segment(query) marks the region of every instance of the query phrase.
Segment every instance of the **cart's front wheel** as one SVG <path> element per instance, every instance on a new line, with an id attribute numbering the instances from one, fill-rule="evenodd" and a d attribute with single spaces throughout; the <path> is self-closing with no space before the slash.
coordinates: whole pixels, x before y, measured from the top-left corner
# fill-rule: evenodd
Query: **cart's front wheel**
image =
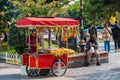
<path id="1" fill-rule="evenodd" d="M 63 76 L 66 72 L 67 68 L 65 64 L 62 60 L 58 59 L 58 61 L 55 61 L 52 66 L 52 73 L 56 76 Z"/>
<path id="2" fill-rule="evenodd" d="M 30 70 L 29 65 L 26 66 L 26 71 L 28 75 L 28 76 L 35 77 L 39 75 L 40 71 L 40 69 L 31 69 Z"/>

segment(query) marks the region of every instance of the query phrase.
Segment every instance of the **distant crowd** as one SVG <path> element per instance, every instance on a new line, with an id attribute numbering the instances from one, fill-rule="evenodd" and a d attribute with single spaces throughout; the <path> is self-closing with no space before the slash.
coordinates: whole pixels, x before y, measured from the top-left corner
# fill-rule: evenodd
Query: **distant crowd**
<path id="1" fill-rule="evenodd" d="M 120 49 L 120 25 L 119 21 L 115 21 L 115 24 L 109 24 L 105 23 L 103 29 L 102 33 L 101 31 L 102 37 L 103 42 L 104 40 L 104 50 L 108 52 L 110 52 L 110 43 L 111 39 L 113 39 L 115 48 L 115 52 L 119 51 Z M 94 37 L 98 38 L 97 30 L 96 29 L 92 23 L 90 27 L 89 26 L 89 31 L 88 31 L 91 39 L 92 36 L 96 36 Z"/>
<path id="2" fill-rule="evenodd" d="M 103 29 L 102 33 L 101 31 L 103 42 L 104 40 L 104 50 L 108 52 L 109 54 L 110 50 L 110 40 L 113 39 L 115 48 L 115 52 L 116 52 L 120 51 L 120 26 L 119 21 L 115 21 L 115 24 L 109 24 L 105 23 Z M 87 55 L 87 61 L 86 66 L 89 66 L 90 64 L 92 53 L 95 53 L 96 57 L 96 65 L 101 65 L 100 62 L 100 54 L 98 52 L 98 41 L 97 40 L 98 36 L 97 31 L 94 25 L 95 24 L 91 24 L 88 30 L 90 38 L 86 41 L 85 39 L 85 41 L 86 45 L 85 43 L 85 52 Z"/>

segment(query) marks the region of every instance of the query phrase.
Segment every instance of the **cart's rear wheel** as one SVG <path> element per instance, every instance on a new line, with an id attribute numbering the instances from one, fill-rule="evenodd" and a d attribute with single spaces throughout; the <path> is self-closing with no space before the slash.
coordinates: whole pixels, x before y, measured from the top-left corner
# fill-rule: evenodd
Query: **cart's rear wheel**
<path id="1" fill-rule="evenodd" d="M 31 69 L 30 70 L 29 65 L 26 66 L 26 71 L 28 75 L 28 76 L 35 77 L 39 75 L 40 71 L 40 69 Z"/>
<path id="2" fill-rule="evenodd" d="M 65 64 L 61 59 L 60 61 L 58 60 L 54 62 L 52 66 L 52 73 L 56 76 L 63 76 L 66 72 L 67 68 Z"/>

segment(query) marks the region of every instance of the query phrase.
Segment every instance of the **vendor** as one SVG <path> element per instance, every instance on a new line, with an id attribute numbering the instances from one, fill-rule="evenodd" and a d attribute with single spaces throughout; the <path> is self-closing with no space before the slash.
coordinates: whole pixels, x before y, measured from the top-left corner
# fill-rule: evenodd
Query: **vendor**
<path id="1" fill-rule="evenodd" d="M 33 30 L 32 31 L 31 35 L 26 38 L 26 43 L 29 49 L 30 53 L 32 53 L 36 52 L 36 47 L 37 49 L 36 44 L 36 30 L 35 29 Z M 39 39 L 38 42 L 39 44 Z"/>

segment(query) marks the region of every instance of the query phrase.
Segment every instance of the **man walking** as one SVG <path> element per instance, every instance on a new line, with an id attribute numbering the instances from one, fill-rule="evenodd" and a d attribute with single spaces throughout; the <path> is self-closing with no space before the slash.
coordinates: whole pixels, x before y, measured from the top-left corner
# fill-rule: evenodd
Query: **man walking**
<path id="1" fill-rule="evenodd" d="M 112 27 L 112 34 L 114 42 L 115 48 L 115 52 L 119 51 L 120 49 L 120 30 L 119 21 L 117 21 L 116 20 L 115 25 L 112 25 L 113 29 Z"/>

